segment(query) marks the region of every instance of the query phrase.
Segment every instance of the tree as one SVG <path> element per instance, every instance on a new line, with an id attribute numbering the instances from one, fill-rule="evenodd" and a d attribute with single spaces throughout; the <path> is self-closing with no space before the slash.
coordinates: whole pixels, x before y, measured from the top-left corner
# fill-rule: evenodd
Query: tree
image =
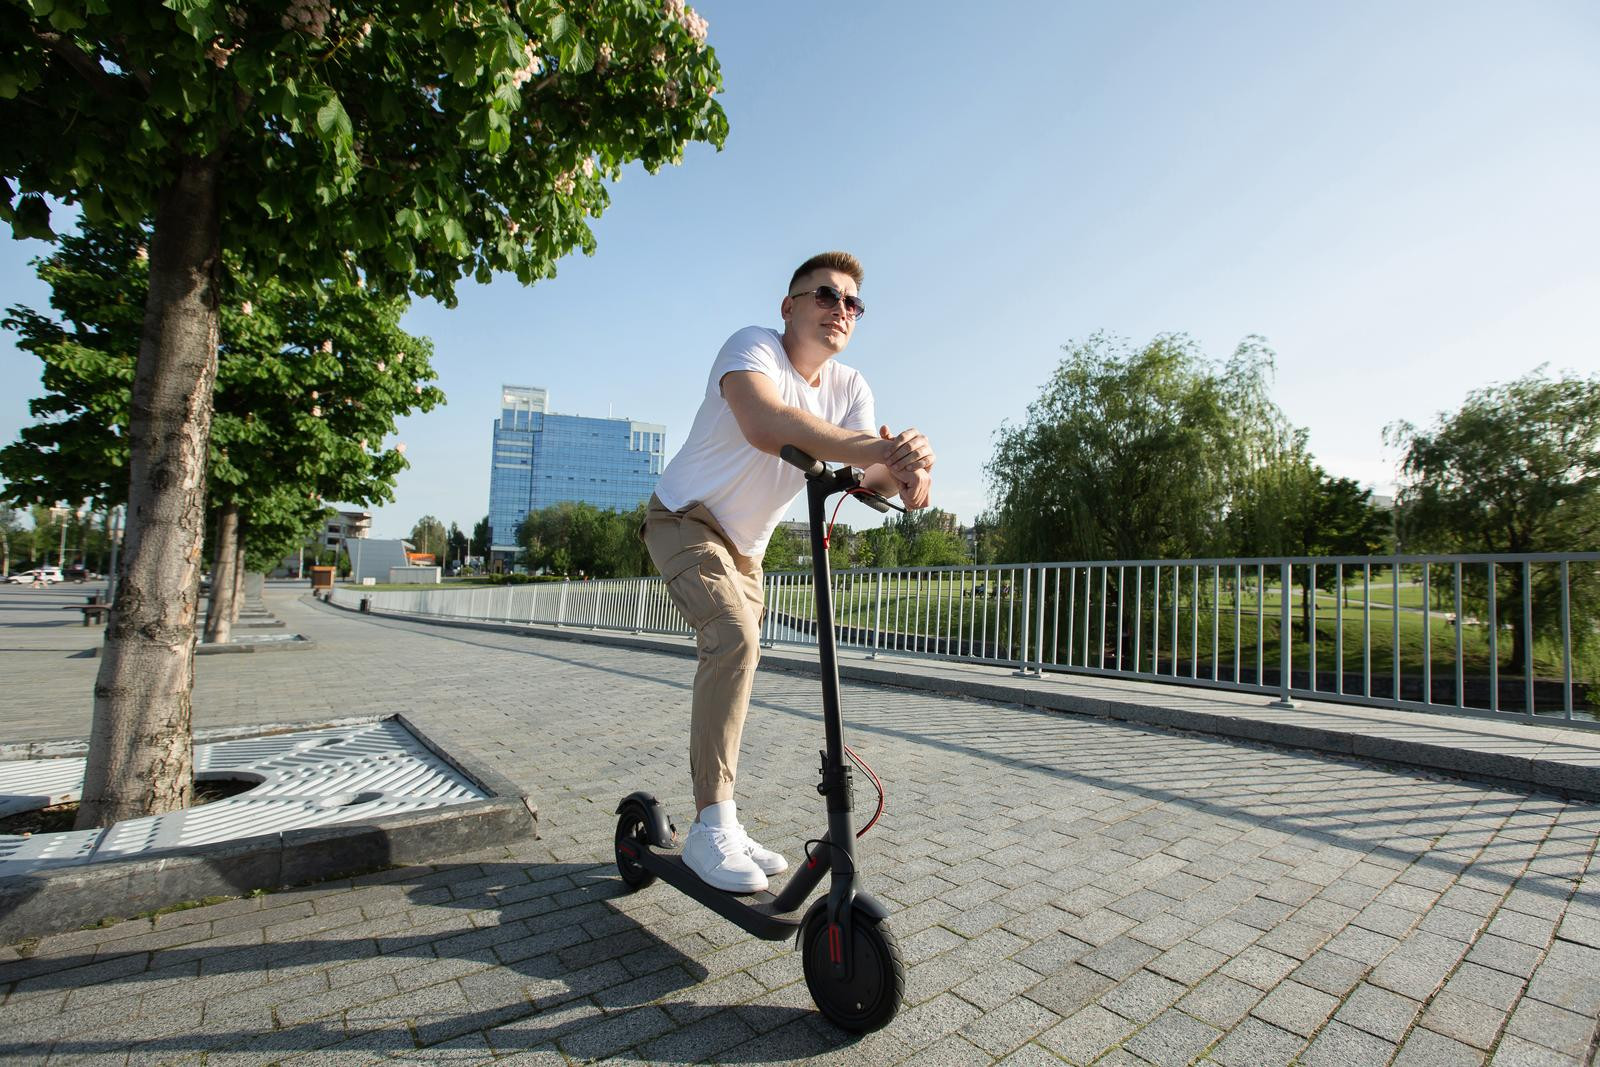
<path id="1" fill-rule="evenodd" d="M 991 509 L 986 509 L 974 520 L 973 535 L 974 563 L 981 565 L 989 565 L 1013 561 L 1004 544 L 1004 529 L 996 512 Z"/>
<path id="2" fill-rule="evenodd" d="M 1274 442 L 1263 440 L 1264 427 L 1276 427 L 1283 420 L 1265 396 L 1272 355 L 1258 339 L 1248 338 L 1221 367 L 1202 358 L 1193 341 L 1180 335 L 1160 336 L 1138 350 L 1102 334 L 1070 347 L 1021 426 L 1003 424 L 987 472 L 1008 558 L 1014 561 L 1182 558 L 1223 553 L 1231 545 L 1224 517 L 1245 473 Z"/>
<path id="3" fill-rule="evenodd" d="M 762 568 L 765 573 L 785 572 L 809 567 L 810 553 L 810 544 L 785 525 L 780 524 L 773 531 L 762 558 Z"/>
<path id="4" fill-rule="evenodd" d="M 452 521 L 448 533 L 446 541 L 446 552 L 448 559 L 458 564 L 463 563 L 468 550 L 468 541 L 466 536 L 461 530 L 458 524 Z"/>
<path id="5" fill-rule="evenodd" d="M 1426 432 L 1402 421 L 1387 428 L 1386 439 L 1403 450 L 1400 489 L 1397 501 L 1399 534 L 1407 550 L 1507 553 L 1593 551 L 1600 543 L 1600 377 L 1548 378 L 1543 367 L 1522 378 L 1473 391 L 1456 414 L 1441 414 Z M 1559 628 L 1559 580 L 1545 568 L 1535 568 L 1531 594 L 1535 633 L 1552 634 Z M 1571 618 L 1592 620 L 1599 595 L 1592 570 L 1573 574 Z M 1511 670 L 1522 670 L 1531 662 L 1523 627 L 1514 625 Z M 1509 589 L 1508 604 L 1520 607 L 1525 592 L 1520 566 L 1501 570 Z M 1596 639 L 1593 626 L 1572 626 L 1574 646 L 1587 646 Z"/>
<path id="6" fill-rule="evenodd" d="M 1304 430 L 1268 425 L 1256 437 L 1252 445 L 1254 462 L 1242 471 L 1226 517 L 1234 555 L 1264 557 L 1323 556 L 1366 556 L 1382 551 L 1388 542 L 1389 513 L 1372 505 L 1371 494 L 1352 479 L 1331 477 L 1309 454 Z M 1312 568 L 1300 567 L 1294 570 L 1301 593 L 1301 622 L 1303 631 L 1310 634 L 1313 602 Z M 1336 588 L 1337 570 L 1323 566 L 1314 574 L 1316 588 L 1330 591 Z"/>
<path id="7" fill-rule="evenodd" d="M 414 526 L 408 538 L 417 552 L 431 554 L 438 560 L 443 560 L 447 546 L 447 533 L 442 522 L 432 515 L 424 515 Z"/>
<path id="8" fill-rule="evenodd" d="M 12 570 L 12 560 L 13 542 L 22 531 L 21 523 L 17 513 L 9 504 L 0 503 L 0 576 L 9 575 Z"/>
<path id="9" fill-rule="evenodd" d="M 488 560 L 491 541 L 491 529 L 489 517 L 486 515 L 474 525 L 469 546 L 469 555 L 478 555 Z"/>
<path id="10" fill-rule="evenodd" d="M 893 523 L 866 531 L 861 537 L 865 547 L 863 558 L 870 561 L 864 565 L 880 568 L 893 568 L 907 564 L 908 547 L 899 529 Z"/>
<path id="11" fill-rule="evenodd" d="M 269 279 L 255 286 L 249 298 L 220 308 L 218 375 L 206 475 L 213 574 L 205 640 L 224 644 L 238 612 L 236 566 L 242 557 L 281 558 L 323 511 L 323 498 L 367 504 L 391 499 L 395 477 L 405 464 L 400 448 L 380 445 L 401 415 L 432 408 L 444 398 L 432 385 L 431 344 L 398 328 L 407 300 L 344 285 L 301 294 Z M 78 235 L 64 237 L 53 255 L 34 263 L 40 278 L 50 285 L 55 319 L 25 307 L 11 307 L 3 323 L 44 365 L 45 395 L 30 403 L 38 422 L 23 429 L 19 441 L 0 450 L 0 463 L 18 500 L 43 502 L 84 498 L 116 503 L 127 490 L 131 389 L 140 325 L 132 310 L 144 306 L 148 289 L 146 235 L 140 227 L 86 223 Z"/>
<path id="12" fill-rule="evenodd" d="M 329 0 L 304 0 L 289 7 L 190 0 L 165 6 L 59 0 L 0 12 L 0 214 L 19 236 L 50 237 L 46 194 L 79 204 L 88 221 L 153 219 L 149 287 L 133 388 L 127 540 L 95 690 L 95 715 L 79 822 L 87 826 L 182 807 L 190 798 L 193 623 L 220 308 L 232 291 L 224 249 L 245 278 L 276 277 L 292 288 L 360 280 L 378 292 L 419 292 L 453 304 L 456 281 L 510 270 L 525 283 L 551 275 L 561 254 L 595 245 L 586 221 L 608 202 L 602 182 L 634 159 L 653 169 L 678 158 L 692 139 L 722 143 L 727 122 L 712 97 L 721 79 L 700 18 L 687 8 L 610 0 L 572 9 L 553 0 L 510 5 L 481 0 L 442 5 L 388 0 L 360 18 L 334 11 Z"/>
<path id="13" fill-rule="evenodd" d="M 965 546 L 959 534 L 959 526 L 954 515 L 937 508 L 929 508 L 918 511 L 909 511 L 895 516 L 890 523 L 898 530 L 905 549 L 902 565 L 926 567 L 956 565 L 966 562 Z"/>

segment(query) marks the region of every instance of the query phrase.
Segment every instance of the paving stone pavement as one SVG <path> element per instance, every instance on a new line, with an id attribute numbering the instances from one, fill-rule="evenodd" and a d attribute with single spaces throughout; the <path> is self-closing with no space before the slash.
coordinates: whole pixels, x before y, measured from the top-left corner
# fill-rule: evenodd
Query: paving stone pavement
<path id="1" fill-rule="evenodd" d="M 909 968 L 906 1006 L 890 1029 L 857 1041 L 817 1016 L 790 946 L 757 941 L 663 885 L 627 895 L 611 863 L 614 803 L 635 787 L 654 790 L 682 825 L 688 809 L 685 719 L 693 661 L 682 656 L 472 631 L 336 612 L 269 585 L 268 607 L 317 644 L 304 652 L 197 659 L 196 724 L 201 727 L 403 711 L 449 747 L 469 752 L 526 788 L 539 806 L 542 838 L 504 850 L 130 921 L 0 949 L 0 1058 L 8 1062 L 368 1063 L 373 1061 L 934 1064 L 1593 1064 L 1600 1003 L 1600 807 L 1336 758 L 1041 711 L 861 685 L 845 687 L 848 738 L 888 783 L 888 812 L 863 843 L 864 878 L 888 907 Z M 58 610 L 79 592 L 0 590 L 0 743 L 86 734 L 95 661 L 79 657 L 98 637 Z M 766 672 L 758 678 L 741 771 L 741 816 L 757 837 L 794 858 L 823 821 L 812 779 L 821 730 L 815 680 Z"/>

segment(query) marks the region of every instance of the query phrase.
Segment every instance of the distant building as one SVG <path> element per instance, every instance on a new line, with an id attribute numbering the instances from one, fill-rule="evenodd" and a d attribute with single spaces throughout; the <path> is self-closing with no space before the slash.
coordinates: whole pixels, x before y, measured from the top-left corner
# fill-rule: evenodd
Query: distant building
<path id="1" fill-rule="evenodd" d="M 368 538 L 372 522 L 372 515 L 368 512 L 360 512 L 338 512 L 328 517 L 319 532 L 318 543 L 323 549 L 339 549 L 348 540 Z"/>
<path id="2" fill-rule="evenodd" d="M 602 418 L 550 413 L 545 388 L 504 385 L 499 416 L 494 423 L 489 508 L 491 561 L 509 562 L 517 554 L 516 531 L 526 514 L 564 501 L 583 502 L 602 509 L 627 511 L 648 500 L 662 471 L 665 448 L 665 426 L 620 418 Z"/>
<path id="3" fill-rule="evenodd" d="M 271 577 L 301 577 L 303 568 L 315 563 L 318 555 L 325 550 L 342 551 L 347 540 L 366 540 L 370 534 L 372 514 L 364 511 L 342 511 L 328 515 L 308 538 L 304 546 L 288 553 L 266 576 Z"/>

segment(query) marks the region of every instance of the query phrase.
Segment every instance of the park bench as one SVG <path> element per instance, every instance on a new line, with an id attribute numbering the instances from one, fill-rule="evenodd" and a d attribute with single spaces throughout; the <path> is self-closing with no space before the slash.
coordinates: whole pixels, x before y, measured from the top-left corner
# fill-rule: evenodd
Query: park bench
<path id="1" fill-rule="evenodd" d="M 82 625 L 87 628 L 92 622 L 101 624 L 105 623 L 105 616 L 109 612 L 111 605 L 102 601 L 99 595 L 91 595 L 86 604 L 70 606 L 63 610 L 80 610 L 83 615 Z"/>

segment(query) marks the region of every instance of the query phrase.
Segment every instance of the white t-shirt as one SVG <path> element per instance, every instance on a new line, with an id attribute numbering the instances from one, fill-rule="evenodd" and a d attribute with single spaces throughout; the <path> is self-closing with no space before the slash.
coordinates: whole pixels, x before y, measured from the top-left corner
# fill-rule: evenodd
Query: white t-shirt
<path id="1" fill-rule="evenodd" d="M 779 458 L 756 449 L 746 440 L 720 388 L 724 375 L 738 370 L 766 374 L 775 384 L 783 402 L 843 428 L 876 435 L 874 398 L 862 375 L 832 358 L 821 367 L 819 384 L 813 387 L 793 368 L 782 345 L 781 333 L 755 325 L 736 332 L 722 347 L 708 377 L 705 395 L 684 445 L 668 465 L 655 489 L 657 497 L 669 510 L 683 511 L 697 502 L 707 506 L 742 555 L 759 560 L 779 519 L 804 485 L 803 472 Z"/>

